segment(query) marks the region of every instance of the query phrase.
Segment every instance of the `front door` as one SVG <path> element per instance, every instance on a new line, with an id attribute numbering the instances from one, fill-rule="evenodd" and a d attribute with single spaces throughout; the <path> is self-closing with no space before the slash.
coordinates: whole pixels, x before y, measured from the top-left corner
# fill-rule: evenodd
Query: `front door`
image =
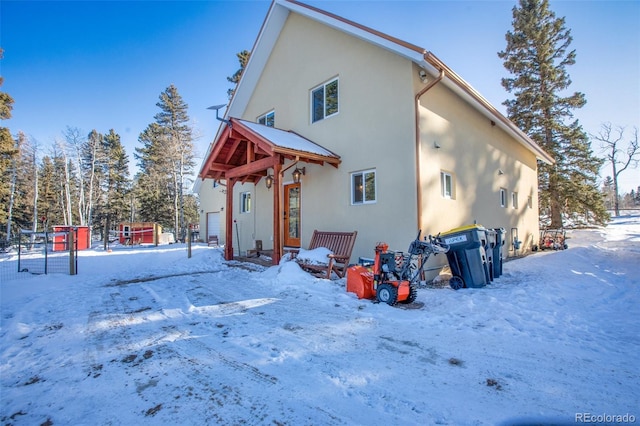
<path id="1" fill-rule="evenodd" d="M 290 184 L 284 185 L 284 209 L 283 213 L 284 217 L 284 222 L 283 226 L 284 232 L 284 245 L 291 247 L 300 247 L 300 183 L 295 184 Z"/>

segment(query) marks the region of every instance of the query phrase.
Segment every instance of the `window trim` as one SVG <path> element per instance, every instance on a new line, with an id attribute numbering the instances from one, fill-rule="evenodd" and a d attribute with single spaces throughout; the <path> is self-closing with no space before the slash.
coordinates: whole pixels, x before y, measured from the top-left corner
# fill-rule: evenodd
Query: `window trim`
<path id="1" fill-rule="evenodd" d="M 275 127 L 275 109 L 273 109 L 257 117 L 256 121 L 259 125 L 260 124 L 264 125 L 268 127 Z M 271 114 L 272 118 L 273 125 L 269 126 L 268 122 L 268 118 Z M 264 123 L 259 122 L 262 119 L 264 119 Z"/>
<path id="2" fill-rule="evenodd" d="M 499 193 L 499 197 L 500 207 L 505 208 L 507 207 L 507 189 L 505 188 L 500 188 Z"/>
<path id="3" fill-rule="evenodd" d="M 512 191 L 511 196 L 511 202 L 513 210 L 518 208 L 518 194 L 516 191 Z"/>
<path id="4" fill-rule="evenodd" d="M 251 191 L 240 192 L 240 213 L 242 214 L 251 212 Z"/>
<path id="5" fill-rule="evenodd" d="M 322 121 L 328 118 L 339 114 L 340 108 L 340 98 L 339 77 L 337 76 L 330 79 L 321 84 L 314 87 L 310 90 L 310 120 L 311 124 Z M 336 111 L 332 113 L 327 115 L 327 104 L 326 87 L 335 82 L 337 86 L 336 103 Z M 323 104 L 322 117 L 315 120 L 314 98 L 314 94 L 320 89 L 322 89 L 322 100 Z"/>
<path id="6" fill-rule="evenodd" d="M 441 186 L 441 196 L 446 199 L 451 199 L 451 200 L 455 199 L 455 185 L 454 174 L 447 171 L 441 170 L 440 174 Z M 448 195 L 446 192 L 446 186 L 445 184 L 448 176 L 449 180 L 450 186 Z"/>
<path id="7" fill-rule="evenodd" d="M 358 205 L 373 204 L 377 203 L 377 173 L 375 168 L 371 169 L 362 170 L 350 173 L 350 205 Z M 371 201 L 366 199 L 366 174 L 373 174 L 374 192 L 374 197 Z M 362 176 L 363 185 L 362 192 L 362 201 L 355 201 L 355 191 L 354 178 L 357 176 Z"/>

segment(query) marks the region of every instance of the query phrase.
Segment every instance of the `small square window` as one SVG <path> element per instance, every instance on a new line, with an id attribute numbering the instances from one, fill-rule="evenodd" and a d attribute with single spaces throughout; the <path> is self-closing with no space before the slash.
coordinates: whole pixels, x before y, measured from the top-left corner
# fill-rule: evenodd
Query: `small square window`
<path id="1" fill-rule="evenodd" d="M 453 199 L 453 190 L 454 186 L 453 181 L 453 176 L 447 172 L 441 171 L 441 194 L 444 198 Z"/>
<path id="2" fill-rule="evenodd" d="M 366 171 L 351 173 L 351 204 L 362 204 L 375 203 L 377 195 L 376 192 L 376 174 L 375 170 L 368 170 Z"/>
<path id="3" fill-rule="evenodd" d="M 240 208 L 240 212 L 243 213 L 249 213 L 251 210 L 251 193 L 249 192 L 244 192 L 240 194 L 240 201 L 241 203 Z"/>
<path id="4" fill-rule="evenodd" d="M 504 188 L 500 188 L 500 206 L 505 208 L 507 207 L 507 203 L 506 198 L 507 190 Z"/>
<path id="5" fill-rule="evenodd" d="M 316 122 L 322 120 L 339 112 L 339 90 L 338 79 L 336 78 L 318 87 L 314 88 L 311 92 L 311 118 L 312 122 Z"/>

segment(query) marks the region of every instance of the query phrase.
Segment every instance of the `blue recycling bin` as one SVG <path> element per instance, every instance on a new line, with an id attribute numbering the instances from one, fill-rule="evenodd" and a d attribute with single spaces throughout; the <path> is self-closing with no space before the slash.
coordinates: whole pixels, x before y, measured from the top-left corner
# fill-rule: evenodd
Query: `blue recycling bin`
<path id="1" fill-rule="evenodd" d="M 457 289 L 465 287 L 474 288 L 482 287 L 489 283 L 489 276 L 487 258 L 485 247 L 487 246 L 487 238 L 486 229 L 479 225 L 475 224 L 456 228 L 440 234 L 441 239 L 451 247 L 447 253 L 447 257 L 453 277 L 450 281 L 451 288 Z"/>

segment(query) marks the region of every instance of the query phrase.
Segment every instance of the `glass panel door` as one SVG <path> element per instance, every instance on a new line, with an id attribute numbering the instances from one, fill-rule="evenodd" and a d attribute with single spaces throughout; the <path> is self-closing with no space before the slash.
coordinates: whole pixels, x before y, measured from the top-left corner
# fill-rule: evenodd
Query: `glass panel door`
<path id="1" fill-rule="evenodd" d="M 284 246 L 300 247 L 300 183 L 292 184 L 284 185 L 284 238 Z"/>

